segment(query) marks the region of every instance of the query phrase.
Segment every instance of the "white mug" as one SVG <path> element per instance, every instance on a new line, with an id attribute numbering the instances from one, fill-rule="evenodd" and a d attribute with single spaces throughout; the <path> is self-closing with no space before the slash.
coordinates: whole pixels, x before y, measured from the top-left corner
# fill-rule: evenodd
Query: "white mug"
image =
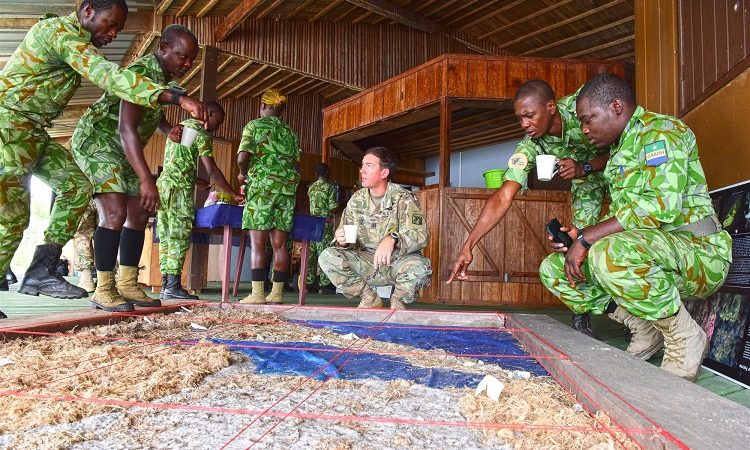
<path id="1" fill-rule="evenodd" d="M 358 226 L 357 224 L 353 224 L 349 225 L 344 225 L 345 242 L 349 244 L 353 244 L 357 242 Z"/>
<path id="2" fill-rule="evenodd" d="M 186 147 L 191 147 L 196 139 L 198 131 L 194 129 L 187 127 L 183 127 L 182 135 L 180 143 Z"/>
<path id="3" fill-rule="evenodd" d="M 554 155 L 543 155 L 536 155 L 537 176 L 540 181 L 547 181 L 551 180 L 558 171 L 557 166 L 558 158 Z"/>

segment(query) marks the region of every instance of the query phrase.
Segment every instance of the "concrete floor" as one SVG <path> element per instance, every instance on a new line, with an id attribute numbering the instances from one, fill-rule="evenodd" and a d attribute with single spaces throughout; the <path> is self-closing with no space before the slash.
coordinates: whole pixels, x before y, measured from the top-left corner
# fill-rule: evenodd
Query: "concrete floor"
<path id="1" fill-rule="evenodd" d="M 0 309 L 11 318 L 19 318 L 23 316 L 44 315 L 89 309 L 88 299 L 63 300 L 43 296 L 35 297 L 17 293 L 18 284 L 13 284 L 8 292 L 0 292 Z M 697 384 L 723 397 L 750 408 L 750 390 L 719 376 L 708 370 L 702 368 L 696 384 Z M 421 309 L 455 311 L 500 311 L 508 313 L 543 314 L 569 326 L 570 312 L 566 309 L 535 309 L 446 305 L 419 303 L 415 307 Z M 599 339 L 616 348 L 625 349 L 628 343 L 628 332 L 623 326 L 602 315 L 592 317 L 592 327 L 598 335 Z M 315 306 L 356 306 L 358 302 L 354 300 L 349 300 L 341 295 L 320 295 L 316 293 L 307 295 L 306 305 Z M 220 284 L 212 281 L 199 297 L 203 300 L 219 302 L 221 297 Z M 285 303 L 297 304 L 297 292 L 289 292 L 284 294 Z M 236 302 L 249 291 L 249 283 L 243 283 L 240 287 L 241 296 L 229 298 L 231 302 Z M 660 351 L 649 362 L 655 365 L 660 365 L 662 355 Z M 75 278 L 69 278 L 70 282 L 75 282 Z M 155 297 L 159 295 L 149 293 Z"/>

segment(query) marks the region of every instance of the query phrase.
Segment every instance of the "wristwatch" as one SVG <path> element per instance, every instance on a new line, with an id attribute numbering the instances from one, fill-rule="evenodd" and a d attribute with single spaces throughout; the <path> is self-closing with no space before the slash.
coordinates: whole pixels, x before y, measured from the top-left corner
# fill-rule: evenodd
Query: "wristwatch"
<path id="1" fill-rule="evenodd" d="M 587 248 L 587 250 L 591 248 L 592 244 L 591 244 L 585 240 L 583 231 L 581 231 L 578 235 L 577 239 L 586 250 Z"/>
<path id="2" fill-rule="evenodd" d="M 399 243 L 400 237 L 398 233 L 397 233 L 394 232 L 389 234 L 392 238 L 394 241 L 394 245 Z"/>
<path id="3" fill-rule="evenodd" d="M 585 175 L 587 176 L 591 174 L 593 172 L 593 168 L 590 162 L 588 161 L 582 163 L 582 167 Z"/>
<path id="4" fill-rule="evenodd" d="M 168 103 L 171 104 L 179 105 L 179 101 L 180 97 L 187 95 L 187 91 L 183 88 L 179 86 L 170 86 L 168 92 L 172 95 Z"/>

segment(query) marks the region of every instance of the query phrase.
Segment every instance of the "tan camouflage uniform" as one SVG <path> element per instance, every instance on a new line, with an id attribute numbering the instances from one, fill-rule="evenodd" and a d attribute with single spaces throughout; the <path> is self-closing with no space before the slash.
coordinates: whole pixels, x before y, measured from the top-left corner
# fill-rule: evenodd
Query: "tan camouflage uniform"
<path id="1" fill-rule="evenodd" d="M 428 244 L 428 235 L 424 217 L 413 194 L 394 184 L 389 183 L 385 194 L 379 202 L 372 198 L 367 188 L 361 189 L 354 194 L 345 208 L 339 228 L 346 224 L 358 224 L 357 248 L 342 248 L 334 245 L 324 250 L 318 260 L 321 268 L 337 288 L 341 289 L 344 295 L 349 298 L 359 296 L 366 285 L 373 286 L 395 285 L 391 299 L 398 299 L 405 303 L 411 303 L 415 301 L 419 289 L 429 285 L 432 273 L 431 262 L 421 254 L 421 250 Z M 391 266 L 382 266 L 377 270 L 373 266 L 374 253 L 381 241 L 391 233 L 398 233 L 399 242 L 393 253 Z"/>

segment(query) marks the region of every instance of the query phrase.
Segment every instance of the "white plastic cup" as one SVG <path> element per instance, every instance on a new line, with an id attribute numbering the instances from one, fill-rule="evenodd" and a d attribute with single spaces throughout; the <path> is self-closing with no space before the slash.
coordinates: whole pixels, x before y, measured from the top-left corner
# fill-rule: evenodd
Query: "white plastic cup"
<path id="1" fill-rule="evenodd" d="M 191 147 L 196 139 L 198 132 L 197 130 L 187 127 L 183 127 L 182 135 L 180 144 L 186 147 Z"/>
<path id="2" fill-rule="evenodd" d="M 345 242 L 349 244 L 353 244 L 357 242 L 358 227 L 357 223 L 352 225 L 344 225 Z"/>
<path id="3" fill-rule="evenodd" d="M 557 157 L 553 155 L 536 155 L 537 176 L 540 181 L 550 181 L 558 171 L 556 165 L 558 161 Z"/>

